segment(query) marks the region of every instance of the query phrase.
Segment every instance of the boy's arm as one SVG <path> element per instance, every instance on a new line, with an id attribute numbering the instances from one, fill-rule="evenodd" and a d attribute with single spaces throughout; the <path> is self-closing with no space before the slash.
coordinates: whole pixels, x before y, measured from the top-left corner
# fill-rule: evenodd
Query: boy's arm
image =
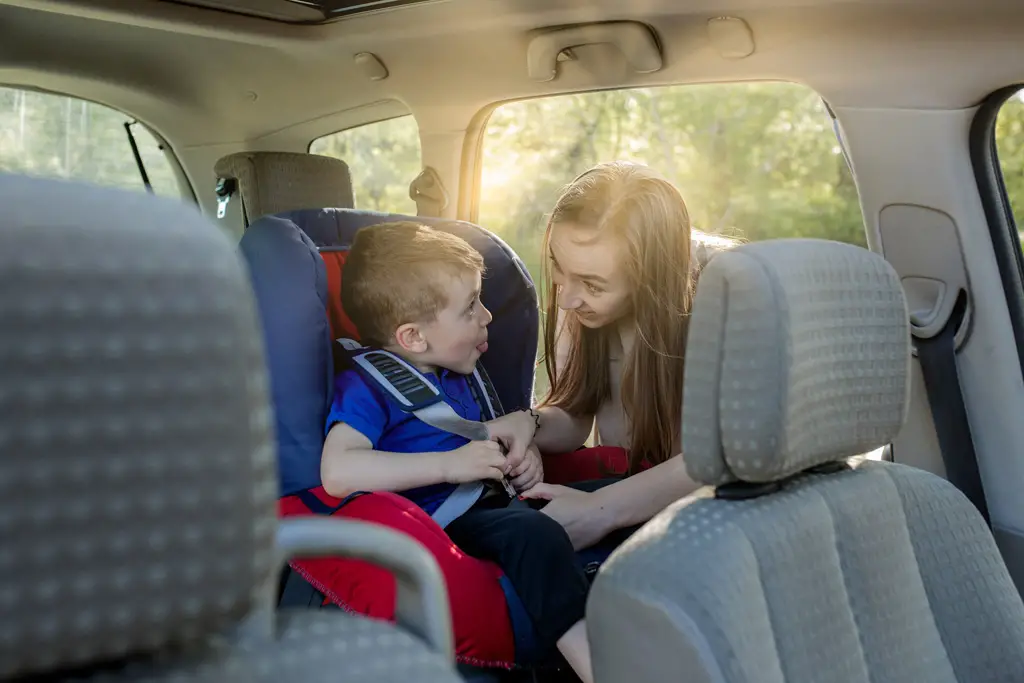
<path id="1" fill-rule="evenodd" d="M 454 451 L 438 453 L 395 453 L 373 450 L 371 441 L 359 431 L 344 423 L 337 423 L 330 429 L 325 442 L 321 463 L 321 476 L 324 489 L 331 496 L 342 498 L 356 491 L 400 491 L 440 483 L 459 483 L 501 477 L 506 463 L 498 445 L 494 442 L 474 441 Z"/>
<path id="2" fill-rule="evenodd" d="M 373 450 L 370 440 L 357 430 L 343 423 L 338 423 L 329 432 L 325 441 L 321 462 L 321 479 L 326 492 L 330 495 L 341 498 L 356 491 L 399 491 L 444 482 L 444 477 L 441 453 L 398 454 Z"/>

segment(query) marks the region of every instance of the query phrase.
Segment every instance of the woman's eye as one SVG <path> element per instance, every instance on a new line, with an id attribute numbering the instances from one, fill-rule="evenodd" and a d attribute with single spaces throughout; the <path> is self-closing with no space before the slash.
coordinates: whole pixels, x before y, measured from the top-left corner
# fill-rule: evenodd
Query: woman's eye
<path id="1" fill-rule="evenodd" d="M 591 294 L 599 294 L 603 291 L 598 288 L 590 282 L 584 282 L 584 285 L 587 291 Z"/>

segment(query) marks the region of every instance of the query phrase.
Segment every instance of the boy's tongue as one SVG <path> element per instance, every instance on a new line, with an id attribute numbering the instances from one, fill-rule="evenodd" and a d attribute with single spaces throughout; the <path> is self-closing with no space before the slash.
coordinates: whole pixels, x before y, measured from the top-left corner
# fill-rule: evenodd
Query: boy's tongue
<path id="1" fill-rule="evenodd" d="M 488 348 L 488 342 L 485 341 L 477 346 L 476 348 L 478 352 L 482 354 L 486 352 Z"/>

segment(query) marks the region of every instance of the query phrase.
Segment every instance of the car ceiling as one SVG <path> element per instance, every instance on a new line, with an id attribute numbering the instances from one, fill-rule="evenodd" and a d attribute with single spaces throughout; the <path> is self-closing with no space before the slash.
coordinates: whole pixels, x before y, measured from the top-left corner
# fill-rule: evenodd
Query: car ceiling
<path id="1" fill-rule="evenodd" d="M 608 87 L 778 78 L 807 83 L 837 106 L 943 109 L 969 107 L 998 87 L 1024 79 L 1024 5 L 1008 0 L 918 0 L 842 2 L 833 0 L 441 0 L 393 10 L 369 13 L 321 25 L 299 25 L 157 0 L 0 0 L 0 83 L 29 85 L 91 99 L 137 115 L 180 148 L 263 141 L 297 126 L 308 129 L 318 121 L 358 123 L 409 107 L 427 129 L 445 133 L 466 128 L 474 113 L 497 101 L 553 93 Z M 556 80 L 542 84 L 528 79 L 525 54 L 531 30 L 556 25 L 616 19 L 642 20 L 655 30 L 664 48 L 664 69 L 644 76 L 619 68 L 589 68 L 583 63 L 564 63 Z M 724 59 L 708 40 L 707 19 L 724 15 L 742 17 L 752 29 L 756 51 L 745 59 Z M 387 80 L 371 81 L 356 68 L 352 56 L 366 50 L 378 56 L 390 71 Z M 404 102 L 398 109 L 381 103 Z"/>

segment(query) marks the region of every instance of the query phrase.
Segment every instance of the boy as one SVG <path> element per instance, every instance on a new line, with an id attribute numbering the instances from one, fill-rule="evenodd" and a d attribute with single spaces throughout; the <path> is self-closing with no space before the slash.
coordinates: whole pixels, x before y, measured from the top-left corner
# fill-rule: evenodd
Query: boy
<path id="1" fill-rule="evenodd" d="M 463 418 L 479 421 L 482 417 L 466 379 L 487 347 L 487 327 L 492 317 L 480 300 L 483 260 L 479 253 L 457 236 L 412 222 L 382 224 L 359 232 L 345 263 L 344 307 L 367 345 L 381 347 L 405 359 L 441 390 L 446 402 Z M 541 479 L 538 456 L 524 457 L 536 427 L 534 416 L 526 410 L 486 422 L 491 441 L 474 441 L 434 428 L 392 405 L 385 396 L 351 368 L 338 374 L 321 466 L 323 486 L 330 495 L 342 497 L 359 490 L 396 491 L 432 515 L 460 484 L 500 479 L 507 474 L 520 475 L 512 481 L 522 491 Z M 453 542 L 469 555 L 496 562 L 511 581 L 532 619 L 540 645 L 545 649 L 555 644 L 585 683 L 593 682 L 583 616 L 589 583 L 576 557 L 570 539 L 559 524 L 541 512 L 525 506 L 507 507 L 507 495 L 484 495 L 444 528 Z M 498 439 L 509 443 L 510 458 L 503 456 Z"/>

